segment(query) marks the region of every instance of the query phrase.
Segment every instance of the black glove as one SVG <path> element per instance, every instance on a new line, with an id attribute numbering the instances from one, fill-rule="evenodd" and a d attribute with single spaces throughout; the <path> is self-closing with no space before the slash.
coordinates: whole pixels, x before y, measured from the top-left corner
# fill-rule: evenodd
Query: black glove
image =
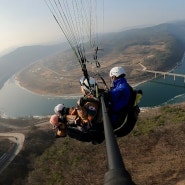
<path id="1" fill-rule="evenodd" d="M 69 114 L 69 108 L 64 107 L 61 112 L 61 115 L 65 115 Z"/>
<path id="2" fill-rule="evenodd" d="M 62 115 L 59 119 L 59 123 L 60 122 L 64 123 L 67 122 L 66 115 L 63 116 Z"/>
<path id="3" fill-rule="evenodd" d="M 77 102 L 79 106 L 84 106 L 85 102 L 86 104 L 86 99 L 83 97 L 82 97 L 77 101 L 79 102 Z"/>

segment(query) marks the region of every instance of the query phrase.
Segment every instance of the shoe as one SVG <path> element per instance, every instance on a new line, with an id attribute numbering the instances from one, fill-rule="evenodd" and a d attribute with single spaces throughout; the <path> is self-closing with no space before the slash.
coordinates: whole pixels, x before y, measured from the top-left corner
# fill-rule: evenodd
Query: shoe
<path id="1" fill-rule="evenodd" d="M 66 129 L 66 124 L 65 123 L 61 123 L 58 127 L 57 135 L 61 137 L 66 137 L 67 136 Z"/>

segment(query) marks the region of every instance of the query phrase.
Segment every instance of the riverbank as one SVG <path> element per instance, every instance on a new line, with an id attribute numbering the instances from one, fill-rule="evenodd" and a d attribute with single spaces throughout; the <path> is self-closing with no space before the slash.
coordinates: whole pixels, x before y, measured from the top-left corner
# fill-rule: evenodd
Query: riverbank
<path id="1" fill-rule="evenodd" d="M 45 88 L 45 92 L 41 93 L 36 92 L 32 89 L 28 89 L 20 83 L 15 74 L 14 77 L 8 80 L 4 85 L 0 92 L 0 112 L 7 117 L 15 118 L 20 117 L 40 116 L 44 116 L 53 114 L 53 109 L 57 104 L 62 103 L 67 107 L 75 106 L 78 99 L 81 95 L 80 90 L 78 79 L 75 80 L 76 84 L 76 88 L 75 85 L 72 89 L 73 84 L 71 84 L 70 93 L 65 93 L 61 94 L 56 94 L 48 93 Z M 140 106 L 143 112 L 150 107 L 159 106 L 168 101 L 178 96 L 178 99 L 180 100 L 178 95 L 184 93 L 184 89 L 180 89 L 175 87 L 170 87 L 163 84 L 159 87 L 155 85 L 161 85 L 154 83 L 157 81 L 148 81 L 153 79 L 148 77 L 139 81 L 132 80 L 132 82 L 138 82 L 136 83 L 130 83 L 130 77 L 127 81 L 136 89 L 142 89 L 144 94 L 141 103 L 140 101 Z M 185 69 L 184 64 L 178 67 Z M 158 92 L 158 96 L 156 96 L 156 92 Z M 78 94 L 73 92 L 78 91 Z M 39 84 L 37 81 L 35 83 Z M 67 87 L 66 92 L 67 92 L 68 88 Z M 170 89 L 173 88 L 173 90 Z"/>
<path id="2" fill-rule="evenodd" d="M 25 73 L 30 71 L 27 68 L 23 71 L 25 72 L 20 75 L 20 73 L 17 73 L 14 77 L 15 82 L 19 87 L 32 93 L 37 94 L 44 96 L 61 97 L 65 98 L 68 97 L 78 97 L 82 95 L 80 91 L 79 83 L 77 78 L 63 78 L 62 76 L 62 81 L 59 77 L 55 77 L 55 82 L 49 82 L 52 84 L 47 84 L 48 88 L 46 88 L 46 84 L 42 86 L 43 85 L 33 85 L 29 79 L 27 83 L 24 78 L 24 81 L 23 78 Z M 140 67 L 140 70 L 135 70 L 138 74 L 138 78 L 137 79 L 136 74 L 132 76 L 132 75 L 127 74 L 127 80 L 132 87 L 136 88 L 140 85 L 152 80 L 156 78 L 154 74 L 147 72 L 147 67 L 142 64 L 142 62 L 139 62 L 135 67 L 139 69 Z M 185 53 L 182 58 L 181 62 L 178 62 L 166 72 L 171 72 L 181 65 L 183 60 L 185 56 Z M 106 83 L 110 85 L 110 81 L 107 77 L 104 79 Z M 126 70 L 130 71 L 131 69 L 130 67 L 126 66 L 125 65 Z M 55 89 L 56 87 L 56 91 L 51 91 L 51 89 Z M 78 89 L 79 92 L 74 92 Z M 36 83 L 40 84 L 39 83 L 38 80 Z M 146 75 L 141 75 L 141 74 L 145 74 Z M 101 83 L 98 84 L 102 84 L 102 81 Z M 73 82 L 70 81 L 72 80 Z"/>
<path id="3" fill-rule="evenodd" d="M 43 93 L 41 94 L 37 92 L 37 91 L 33 89 L 31 90 L 28 88 L 27 88 L 23 85 L 21 83 L 17 78 L 16 74 L 13 78 L 14 81 L 17 86 L 22 89 L 30 93 L 37 94 L 35 95 L 48 96 L 54 97 L 69 98 L 77 98 L 81 96 L 82 96 L 81 92 L 77 93 L 69 93 L 71 94 L 67 93 L 65 94 L 60 96 L 60 95 L 51 94 L 46 92 L 47 91 L 43 91 Z"/>
<path id="4" fill-rule="evenodd" d="M 61 95 L 48 93 L 47 91 L 40 91 L 43 93 L 38 93 L 37 89 L 35 89 L 27 87 L 23 84 L 21 82 L 17 77 L 16 74 L 13 78 L 14 81 L 17 86 L 25 90 L 26 91 L 30 92 L 28 93 L 38 94 L 42 96 L 50 96 L 55 97 L 70 98 L 77 98 L 83 95 L 82 94 L 80 91 L 80 87 L 78 93 L 71 93 L 74 92 L 76 89 L 76 85 L 75 87 L 70 89 L 70 91 L 65 93 L 66 94 Z M 129 84 L 134 88 L 153 79 L 153 78 L 148 79 L 148 78 L 139 82 L 134 82 L 134 80 L 131 81 L 133 82 Z M 128 82 L 130 81 L 128 80 L 127 80 Z"/>

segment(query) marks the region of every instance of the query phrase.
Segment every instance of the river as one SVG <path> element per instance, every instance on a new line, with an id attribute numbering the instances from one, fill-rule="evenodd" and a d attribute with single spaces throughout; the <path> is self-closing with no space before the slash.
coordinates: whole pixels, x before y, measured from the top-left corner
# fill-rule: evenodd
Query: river
<path id="1" fill-rule="evenodd" d="M 185 101 L 185 79 L 182 77 L 175 77 L 175 81 L 173 76 L 166 76 L 164 80 L 164 76 L 161 77 L 155 78 L 154 79 L 140 85 L 135 88 L 140 89 L 144 90 L 143 91 L 143 98 L 140 104 L 141 107 L 150 107 L 159 106 L 167 104 L 172 104 L 176 103 L 183 102 Z M 184 55 L 181 62 L 179 64 L 176 68 L 172 71 L 171 72 L 179 74 L 185 74 L 185 55 Z"/>
<path id="2" fill-rule="evenodd" d="M 76 97 L 61 97 L 45 96 L 36 94 L 29 91 L 23 88 L 16 84 L 14 79 L 12 76 L 12 78 L 8 80 L 0 91 L 0 111 L 2 116 L 7 117 L 17 117 L 38 116 L 42 116 L 49 115 L 55 113 L 53 112 L 54 106 L 55 106 L 60 103 L 64 103 L 64 105 L 69 106 L 74 106 L 78 98 Z"/>
<path id="3" fill-rule="evenodd" d="M 1 115 L 8 117 L 15 117 L 40 116 L 44 116 L 53 114 L 53 107 L 59 103 L 63 103 L 67 106 L 75 106 L 78 97 L 60 97 L 44 96 L 33 93 L 22 88 L 15 83 L 14 77 L 10 78 L 4 85 L 0 91 L 0 109 Z M 179 77 L 174 80 L 173 77 L 166 77 L 165 79 L 162 77 L 149 81 L 137 86 L 136 89 L 143 89 L 143 96 L 142 100 L 140 104 L 141 107 L 150 107 L 159 106 L 165 104 L 175 103 L 180 102 L 185 102 L 185 83 L 183 78 Z M 174 73 L 185 74 L 185 57 L 183 57 L 181 64 L 177 68 L 173 70 Z"/>

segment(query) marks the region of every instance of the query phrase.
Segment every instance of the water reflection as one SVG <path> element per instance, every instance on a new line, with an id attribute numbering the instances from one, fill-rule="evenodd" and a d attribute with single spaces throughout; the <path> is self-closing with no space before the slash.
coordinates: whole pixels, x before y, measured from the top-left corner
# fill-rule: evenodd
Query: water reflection
<path id="1" fill-rule="evenodd" d="M 76 100 L 77 102 L 78 97 L 60 97 L 44 96 L 32 93 L 26 90 L 21 88 L 16 84 L 13 77 L 8 80 L 0 91 L 0 112 L 5 114 L 9 117 L 13 117 L 36 116 L 43 116 L 53 114 L 53 107 L 59 103 L 63 103 L 67 106 L 72 106 L 76 105 Z M 140 104 L 141 107 L 150 107 L 157 106 L 168 103 L 176 103 L 185 101 L 185 83 L 183 77 L 176 77 L 175 82 L 172 76 L 166 76 L 165 79 L 162 77 L 155 79 L 140 85 L 135 88 L 143 90 L 143 98 Z M 182 63 L 173 71 L 174 73 L 185 74 L 185 58 L 183 58 Z"/>
<path id="2" fill-rule="evenodd" d="M 15 84 L 15 82 L 13 78 L 12 78 L 6 82 L 3 87 L 0 91 L 0 108 L 1 112 L 9 117 L 15 117 L 34 116 L 49 115 L 53 113 L 53 107 L 59 103 L 63 103 L 67 106 L 72 106 L 76 105 L 77 97 L 59 97 L 45 96 L 32 93 L 22 88 Z"/>
<path id="3" fill-rule="evenodd" d="M 155 78 L 152 80 L 143 84 L 142 84 L 137 87 L 138 89 L 142 89 L 144 93 L 144 95 L 140 105 L 143 107 L 150 107 L 162 105 L 168 103 L 175 103 L 184 102 L 185 100 L 184 96 L 185 90 L 185 79 L 182 77 L 175 77 L 175 80 L 173 76 L 165 76 L 165 80 L 163 75 L 162 77 Z M 185 74 L 185 58 L 183 58 L 183 59 L 180 66 L 179 64 L 177 68 L 173 70 L 174 73 L 181 74 Z"/>

